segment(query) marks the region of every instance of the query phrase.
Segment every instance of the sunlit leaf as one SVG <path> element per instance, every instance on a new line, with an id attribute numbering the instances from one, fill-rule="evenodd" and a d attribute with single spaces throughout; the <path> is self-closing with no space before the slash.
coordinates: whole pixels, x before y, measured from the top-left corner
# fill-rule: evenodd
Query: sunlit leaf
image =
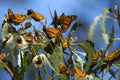
<path id="1" fill-rule="evenodd" d="M 92 63 L 93 57 L 93 53 L 95 53 L 96 52 L 94 48 L 94 44 L 90 41 L 86 40 L 88 41 L 83 41 L 78 44 L 86 53 L 87 55 L 87 59 L 88 59 L 86 63 L 86 65 L 84 69 L 85 74 L 88 70 L 89 70 Z"/>
<path id="2" fill-rule="evenodd" d="M 88 40 L 94 41 L 93 40 L 94 36 L 93 38 L 94 35 L 94 31 L 99 20 L 101 20 L 102 17 L 101 14 L 97 16 L 94 18 L 94 19 L 93 23 L 90 25 L 88 31 L 89 29 L 88 36 Z"/>
<path id="3" fill-rule="evenodd" d="M 79 53 L 77 53 L 75 54 L 77 58 L 75 62 L 74 61 L 74 66 L 80 68 L 83 72 L 83 66 L 84 68 L 83 64 L 84 66 L 85 62 L 82 58 L 82 57 L 77 54 Z"/>
<path id="4" fill-rule="evenodd" d="M 4 21 L 2 24 L 2 32 L 1 30 L 2 36 L 2 41 L 6 40 L 8 37 L 8 40 L 10 36 L 8 35 L 10 35 L 16 31 L 16 29 L 8 22 Z"/>
<path id="5" fill-rule="evenodd" d="M 107 15 L 109 12 L 108 8 L 107 10 L 106 8 L 103 12 L 102 16 L 101 27 L 103 40 L 104 40 L 106 44 L 109 44 L 108 36 L 106 32 L 105 19 L 106 21 Z"/>

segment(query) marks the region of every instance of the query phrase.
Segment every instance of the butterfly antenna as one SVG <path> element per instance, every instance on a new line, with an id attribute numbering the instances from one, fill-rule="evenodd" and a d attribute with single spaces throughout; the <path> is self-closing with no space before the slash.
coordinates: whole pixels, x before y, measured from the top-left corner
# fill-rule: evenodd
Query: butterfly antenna
<path id="1" fill-rule="evenodd" d="M 49 5 L 48 8 L 52 19 L 53 21 L 54 18 L 51 11 Z"/>

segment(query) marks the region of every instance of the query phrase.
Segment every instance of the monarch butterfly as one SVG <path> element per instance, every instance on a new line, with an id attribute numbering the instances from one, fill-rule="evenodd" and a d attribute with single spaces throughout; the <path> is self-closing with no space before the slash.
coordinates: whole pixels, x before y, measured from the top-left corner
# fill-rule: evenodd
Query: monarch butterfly
<path id="1" fill-rule="evenodd" d="M 105 57 L 104 57 L 103 61 L 106 62 L 108 62 L 112 60 L 115 56 L 116 55 L 119 53 L 120 53 L 120 48 L 119 48 L 115 50 L 110 53 Z"/>
<path id="2" fill-rule="evenodd" d="M 52 23 L 50 24 L 53 24 L 56 28 L 59 24 L 60 25 L 62 30 L 65 31 L 67 30 L 65 29 L 68 29 L 73 20 L 74 20 L 78 17 L 75 15 L 65 15 L 63 12 L 62 15 L 58 17 L 56 11 L 54 13 L 54 18 Z"/>
<path id="3" fill-rule="evenodd" d="M 66 16 L 64 13 L 58 18 L 61 26 L 62 30 L 66 30 L 68 28 L 72 21 L 76 19 L 78 17 L 74 15 Z"/>
<path id="4" fill-rule="evenodd" d="M 93 53 L 93 61 L 91 62 L 96 63 L 99 57 L 101 56 L 103 59 L 103 50 L 99 49 L 98 52 L 97 51 L 94 55 Z"/>
<path id="5" fill-rule="evenodd" d="M 34 37 L 30 36 L 23 36 L 24 39 L 29 42 L 34 41 Z"/>
<path id="6" fill-rule="evenodd" d="M 0 59 L 2 59 L 8 56 L 10 54 L 8 53 L 0 53 Z"/>
<path id="7" fill-rule="evenodd" d="M 11 23 L 15 23 L 13 24 L 18 25 L 23 22 L 26 18 L 26 16 L 21 14 L 14 14 L 10 8 L 8 10 L 8 15 L 4 15 L 6 16 L 3 18 L 7 18 L 5 20 L 9 21 Z"/>
<path id="8" fill-rule="evenodd" d="M 31 15 L 31 18 L 35 20 L 35 21 L 39 21 L 44 19 L 44 16 L 43 15 L 39 13 L 34 11 L 35 10 L 30 9 L 27 11 L 27 15 Z"/>
<path id="9" fill-rule="evenodd" d="M 59 69 L 60 67 L 60 73 L 66 73 L 64 74 L 69 75 L 69 72 L 67 68 L 64 63 L 60 62 Z"/>
<path id="10" fill-rule="evenodd" d="M 74 76 L 79 77 L 77 78 L 84 77 L 84 79 L 86 75 L 80 70 L 77 68 L 73 68 L 74 74 Z"/>
<path id="11" fill-rule="evenodd" d="M 46 34 L 49 39 L 54 38 L 57 36 L 58 36 L 58 35 L 60 32 L 61 31 L 57 28 L 49 28 L 43 27 L 43 30 Z"/>
<path id="12" fill-rule="evenodd" d="M 54 26 L 56 29 L 59 24 L 60 26 L 59 21 L 56 10 L 54 12 L 54 18 L 52 17 L 53 18 L 53 22 L 50 24 L 54 25 Z M 51 16 L 52 16 L 52 15 L 51 14 Z"/>
<path id="13" fill-rule="evenodd" d="M 9 7 L 8 12 L 8 16 L 10 20 L 16 19 L 16 18 L 11 9 Z"/>
<path id="14" fill-rule="evenodd" d="M 16 25 L 18 25 L 23 22 L 26 18 L 26 16 L 21 14 L 15 14 L 16 19 L 12 19 L 12 22 Z"/>
<path id="15" fill-rule="evenodd" d="M 77 37 L 66 38 L 64 39 L 60 37 L 60 39 L 59 37 L 61 44 L 62 42 L 63 48 L 64 49 L 68 48 L 69 44 L 75 41 L 76 39 L 77 41 Z"/>

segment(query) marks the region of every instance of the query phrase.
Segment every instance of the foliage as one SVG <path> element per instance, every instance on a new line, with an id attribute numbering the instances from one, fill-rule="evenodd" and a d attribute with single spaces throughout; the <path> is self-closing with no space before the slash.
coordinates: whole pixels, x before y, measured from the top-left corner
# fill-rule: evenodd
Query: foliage
<path id="1" fill-rule="evenodd" d="M 112 47 L 115 30 L 114 31 L 115 26 L 112 27 L 111 32 L 109 35 L 107 32 L 106 27 L 106 20 L 110 17 L 109 14 L 115 14 L 116 20 L 118 22 L 120 22 L 119 17 L 119 9 L 117 9 L 116 14 L 115 12 L 108 9 L 105 9 L 103 13 L 95 18 L 94 22 L 90 25 L 88 36 L 88 40 L 83 41 L 77 41 L 76 37 L 72 37 L 72 35 L 76 30 L 78 26 L 82 26 L 80 22 L 75 22 L 74 25 L 71 25 L 76 18 L 77 20 L 77 15 L 66 15 L 63 12 L 61 16 L 58 16 L 56 11 L 54 12 L 54 16 L 52 22 L 51 20 L 51 25 L 53 25 L 53 27 L 47 27 L 47 19 L 41 14 L 32 10 L 33 9 L 28 10 L 27 14 L 17 14 L 13 13 L 11 9 L 8 9 L 8 13 L 4 15 L 4 20 L 3 20 L 1 33 L 2 35 L 1 41 L 0 60 L 0 69 L 5 69 L 10 75 L 12 79 L 13 80 L 23 80 L 24 78 L 24 74 L 29 71 L 29 67 L 30 65 L 34 65 L 35 69 L 38 71 L 35 79 L 38 80 L 43 80 L 44 78 L 43 74 L 45 74 L 46 78 L 51 80 L 55 80 L 56 78 L 59 80 L 75 80 L 73 79 L 80 80 L 98 80 L 103 79 L 108 71 L 111 75 L 110 79 L 113 77 L 117 79 L 119 77 L 114 73 L 120 70 L 119 69 L 120 62 L 119 64 L 120 54 L 120 48 L 117 49 L 109 53 L 108 53 Z M 100 19 L 101 21 L 101 33 L 102 37 L 106 44 L 106 49 L 102 50 L 101 49 L 97 51 L 95 47 L 96 43 L 93 42 L 94 36 L 93 38 L 95 27 Z M 67 38 L 64 37 L 64 34 L 70 26 L 72 27 L 69 33 Z M 43 30 L 39 30 L 39 28 L 35 27 L 38 25 L 33 25 L 33 20 L 40 25 L 37 26 L 41 26 Z M 117 71 L 113 71 L 111 68 L 112 66 L 116 67 Z M 43 67 L 45 71 L 41 72 L 41 70 Z M 83 54 L 86 56 L 81 57 L 81 54 Z M 9 53 L 9 55 L 4 55 L 6 54 L 4 53 Z M 98 76 L 102 73 L 102 77 Z M 8 57 L 10 59 L 4 58 L 8 56 Z M 20 28 L 19 29 L 16 27 L 20 26 Z M 84 52 L 79 51 L 82 49 Z M 79 48 L 79 50 L 77 49 L 75 48 Z M 31 31 L 27 30 L 30 29 Z"/>

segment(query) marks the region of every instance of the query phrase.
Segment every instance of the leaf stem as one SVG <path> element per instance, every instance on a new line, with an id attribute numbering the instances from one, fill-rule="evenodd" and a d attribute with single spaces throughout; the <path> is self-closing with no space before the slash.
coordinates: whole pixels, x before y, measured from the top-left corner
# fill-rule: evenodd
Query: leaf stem
<path id="1" fill-rule="evenodd" d="M 0 60 L 0 63 L 4 64 L 6 69 L 9 73 L 12 78 L 14 75 L 12 71 L 4 62 Z"/>

